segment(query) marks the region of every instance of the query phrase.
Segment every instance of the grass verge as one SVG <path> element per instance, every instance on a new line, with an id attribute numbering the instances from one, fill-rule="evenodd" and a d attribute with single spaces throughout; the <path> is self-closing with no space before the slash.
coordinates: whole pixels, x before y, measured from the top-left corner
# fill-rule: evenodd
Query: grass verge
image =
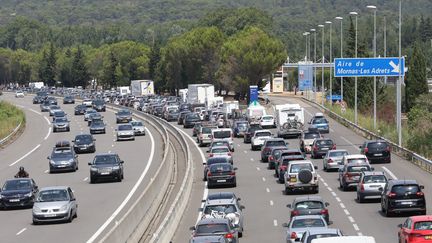
<path id="1" fill-rule="evenodd" d="M 24 112 L 15 106 L 9 103 L 4 101 L 0 101 L 0 140 L 4 138 L 10 134 L 17 126 L 20 122 L 24 122 L 25 121 L 25 117 Z"/>

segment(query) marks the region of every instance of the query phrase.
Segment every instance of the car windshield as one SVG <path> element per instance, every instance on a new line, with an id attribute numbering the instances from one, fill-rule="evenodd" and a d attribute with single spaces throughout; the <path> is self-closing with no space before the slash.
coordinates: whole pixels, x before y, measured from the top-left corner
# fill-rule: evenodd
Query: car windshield
<path id="1" fill-rule="evenodd" d="M 366 171 L 370 171 L 370 167 L 365 165 L 366 166 L 349 166 L 347 169 L 348 172 L 357 172 Z"/>
<path id="2" fill-rule="evenodd" d="M 367 162 L 366 158 L 354 158 L 350 159 L 347 159 L 348 163 L 365 163 Z"/>
<path id="3" fill-rule="evenodd" d="M 57 189 L 53 190 L 44 190 L 39 193 L 37 199 L 38 202 L 45 202 L 64 201 L 68 201 L 69 199 L 68 193 L 67 190 L 60 189 Z"/>
<path id="4" fill-rule="evenodd" d="M 31 184 L 30 180 L 8 180 L 10 181 L 6 181 L 2 189 L 2 191 L 20 190 L 26 190 L 31 189 Z"/>
<path id="5" fill-rule="evenodd" d="M 121 110 L 123 111 L 119 111 L 117 114 L 117 115 L 122 116 L 126 116 L 130 115 L 130 112 L 125 110 Z"/>
<path id="6" fill-rule="evenodd" d="M 303 163 L 305 164 L 294 164 L 291 166 L 290 173 L 297 173 L 302 170 L 308 170 L 312 171 L 313 170 L 312 165 L 308 163 Z"/>
<path id="7" fill-rule="evenodd" d="M 302 160 L 303 160 L 305 159 L 301 156 L 291 156 L 293 157 L 289 156 L 291 157 L 285 158 L 283 159 L 282 164 L 283 165 L 287 166 L 291 161 Z"/>
<path id="8" fill-rule="evenodd" d="M 56 105 L 53 105 L 49 107 L 51 108 L 49 109 L 54 110 L 59 110 L 60 108 L 60 107 Z"/>
<path id="9" fill-rule="evenodd" d="M 255 136 L 260 137 L 272 136 L 271 135 L 271 133 L 269 132 L 257 132 L 255 135 Z"/>
<path id="10" fill-rule="evenodd" d="M 214 158 L 209 158 L 207 161 L 207 165 L 209 165 L 219 163 L 228 163 L 228 162 L 227 158 L 223 157 L 212 157 Z"/>
<path id="11" fill-rule="evenodd" d="M 214 153 L 227 153 L 229 152 L 229 148 L 225 147 L 221 147 L 223 148 L 213 148 L 211 152 Z"/>
<path id="12" fill-rule="evenodd" d="M 101 120 L 93 120 L 91 123 L 92 126 L 99 126 L 104 125 L 103 121 Z"/>
<path id="13" fill-rule="evenodd" d="M 66 115 L 64 111 L 57 111 L 59 112 L 55 112 L 54 115 L 55 116 L 65 116 Z"/>
<path id="14" fill-rule="evenodd" d="M 143 123 L 139 121 L 135 121 L 131 122 L 132 126 L 143 126 Z"/>
<path id="15" fill-rule="evenodd" d="M 202 129 L 202 133 L 205 134 L 210 134 L 212 130 L 211 128 L 207 127 L 203 127 Z"/>
<path id="16" fill-rule="evenodd" d="M 199 115 L 195 113 L 191 114 L 188 114 L 186 117 L 186 119 L 192 119 L 190 120 L 195 119 L 200 119 Z"/>
<path id="17" fill-rule="evenodd" d="M 210 171 L 213 172 L 228 172 L 232 170 L 230 169 L 232 169 L 230 164 L 226 163 L 221 163 L 223 164 L 214 164 L 210 167 Z"/>
<path id="18" fill-rule="evenodd" d="M 285 143 L 285 141 L 267 141 L 266 146 L 283 146 L 287 145 Z"/>
<path id="19" fill-rule="evenodd" d="M 237 127 L 242 128 L 246 128 L 248 125 L 248 123 L 246 122 L 240 122 L 242 123 L 237 123 Z"/>
<path id="20" fill-rule="evenodd" d="M 317 145 L 332 145 L 333 143 L 333 141 L 331 140 L 317 140 Z"/>
<path id="21" fill-rule="evenodd" d="M 329 157 L 342 157 L 349 154 L 347 153 L 349 152 L 343 151 L 332 151 L 329 153 Z"/>
<path id="22" fill-rule="evenodd" d="M 214 138 L 219 139 L 226 138 L 230 138 L 231 136 L 231 131 L 214 131 L 213 134 Z"/>
<path id="23" fill-rule="evenodd" d="M 85 135 L 81 135 L 83 136 L 76 136 L 75 141 L 75 143 L 82 144 L 80 143 L 85 143 L 87 144 L 93 142 L 93 140 L 91 136 Z"/>
<path id="24" fill-rule="evenodd" d="M 322 219 L 314 218 L 310 218 L 305 219 L 298 219 L 294 220 L 291 227 L 294 228 L 298 228 L 315 227 L 324 227 L 326 226 L 323 220 Z"/>
<path id="25" fill-rule="evenodd" d="M 130 125 L 119 125 L 118 130 L 120 131 L 124 131 L 133 130 L 132 126 Z"/>
<path id="26" fill-rule="evenodd" d="M 338 234 L 330 233 L 326 233 L 322 234 L 318 234 L 310 235 L 307 239 L 306 243 L 310 243 L 313 241 L 311 240 L 317 239 L 333 237 L 337 237 L 339 236 Z"/>
<path id="27" fill-rule="evenodd" d="M 101 156 L 96 156 L 94 159 L 93 163 L 96 164 L 115 164 L 117 163 L 116 156 L 114 155 L 103 155 Z"/>
<path id="28" fill-rule="evenodd" d="M 303 202 L 299 202 L 295 205 L 295 209 L 321 209 L 325 207 L 321 201 L 301 201 Z"/>
<path id="29" fill-rule="evenodd" d="M 102 100 L 97 100 L 93 102 L 95 106 L 96 105 L 103 105 L 106 103 Z"/>
<path id="30" fill-rule="evenodd" d="M 53 152 L 51 156 L 51 158 L 69 158 L 73 157 L 72 150 L 69 148 L 56 148 Z"/>
<path id="31" fill-rule="evenodd" d="M 210 214 L 213 212 L 211 211 L 216 212 L 228 214 L 229 213 L 233 213 L 237 212 L 235 205 L 231 204 L 228 204 L 224 205 L 211 205 L 207 206 L 204 210 L 204 214 Z"/>
<path id="32" fill-rule="evenodd" d="M 304 139 L 312 139 L 319 138 L 320 136 L 320 134 L 318 133 L 305 133 L 304 135 Z"/>
<path id="33" fill-rule="evenodd" d="M 369 176 L 364 176 L 363 183 L 386 183 L 387 181 L 386 177 L 383 175 L 367 175 Z"/>
<path id="34" fill-rule="evenodd" d="M 96 110 L 90 109 L 85 111 L 87 112 L 85 113 L 89 114 L 96 113 Z"/>
<path id="35" fill-rule="evenodd" d="M 261 118 L 263 119 L 262 120 L 266 121 L 271 120 L 274 118 L 271 116 L 265 116 Z"/>
<path id="36" fill-rule="evenodd" d="M 229 232 L 229 229 L 227 224 L 216 224 L 210 223 L 208 224 L 202 224 L 198 225 L 196 230 L 196 234 L 209 234 L 220 233 Z"/>
<path id="37" fill-rule="evenodd" d="M 326 124 L 329 122 L 324 118 L 317 118 L 313 120 L 312 124 Z"/>
<path id="38" fill-rule="evenodd" d="M 63 117 L 60 117 L 55 119 L 55 123 L 60 123 L 67 122 L 67 118 Z"/>
<path id="39" fill-rule="evenodd" d="M 432 221 L 422 221 L 418 222 L 415 222 L 414 225 L 414 230 L 432 230 Z"/>
<path id="40" fill-rule="evenodd" d="M 420 191 L 418 185 L 397 185 L 392 187 L 392 192 L 393 192 L 399 195 L 410 194 L 414 194 Z"/>

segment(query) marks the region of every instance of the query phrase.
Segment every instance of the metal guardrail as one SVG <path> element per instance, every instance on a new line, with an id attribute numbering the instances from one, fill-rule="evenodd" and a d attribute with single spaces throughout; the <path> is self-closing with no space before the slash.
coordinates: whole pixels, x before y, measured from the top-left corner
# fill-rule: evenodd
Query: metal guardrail
<path id="1" fill-rule="evenodd" d="M 347 119 L 338 115 L 327 108 L 313 101 L 307 99 L 303 97 L 300 97 L 304 100 L 309 103 L 322 109 L 334 119 L 345 126 L 350 128 L 356 132 L 361 134 L 365 137 L 372 140 L 377 139 L 384 140 L 389 143 L 392 148 L 392 152 L 393 152 L 400 156 L 405 158 L 412 163 L 416 165 L 426 171 L 432 174 L 432 161 L 412 151 L 400 146 L 397 144 L 364 128 L 359 126 Z"/>
<path id="2" fill-rule="evenodd" d="M 23 122 L 20 122 L 14 129 L 11 133 L 4 138 L 0 140 L 0 147 L 4 144 L 9 141 L 10 138 L 18 132 L 21 127 Z"/>

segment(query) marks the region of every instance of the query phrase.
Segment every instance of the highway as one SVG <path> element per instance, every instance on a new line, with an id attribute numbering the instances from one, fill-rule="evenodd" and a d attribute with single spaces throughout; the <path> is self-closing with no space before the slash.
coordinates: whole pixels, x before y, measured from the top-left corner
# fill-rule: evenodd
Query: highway
<path id="1" fill-rule="evenodd" d="M 233 191 L 241 199 L 241 203 L 245 206 L 244 213 L 244 234 L 240 241 L 245 242 L 285 242 L 286 236 L 286 230 L 281 225 L 289 220 L 289 209 L 286 205 L 299 195 L 283 195 L 284 185 L 278 183 L 273 175 L 273 170 L 268 170 L 266 163 L 260 162 L 260 151 L 251 151 L 249 144 L 244 144 L 242 139 L 235 138 L 234 166 L 238 167 L 237 174 L 237 188 L 221 188 L 207 190 L 202 177 L 203 167 L 202 163 L 206 148 L 196 147 L 194 142 L 190 141 L 194 156 L 196 174 L 193 191 L 188 208 L 185 213 L 172 241 L 174 243 L 187 242 L 191 234 L 189 227 L 195 224 L 199 216 L 198 208 L 201 207 L 201 200 L 208 192 L 227 191 Z M 330 227 L 339 228 L 347 235 L 367 235 L 374 236 L 377 242 L 384 243 L 397 242 L 397 224 L 403 223 L 407 215 L 398 216 L 387 218 L 381 214 L 379 201 L 371 201 L 360 204 L 355 200 L 355 191 L 344 192 L 339 189 L 338 172 L 323 172 L 322 159 L 313 159 L 314 164 L 319 167 L 320 183 L 320 194 L 329 204 L 330 220 L 334 221 Z M 376 171 L 384 171 L 389 179 L 415 179 L 421 184 L 426 186 L 424 190 L 427 203 L 432 201 L 432 191 L 430 174 L 392 153 L 392 164 L 372 164 Z M 323 136 L 333 139 L 336 143 L 338 148 L 348 150 L 351 154 L 359 153 L 358 146 L 362 144 L 365 139 L 329 118 L 331 132 Z M 270 97 L 271 104 L 298 103 L 305 108 L 305 121 L 309 121 L 313 114 L 321 111 L 298 98 L 290 97 Z M 299 139 L 287 139 L 290 148 L 299 148 Z M 191 136 L 193 132 L 189 129 L 184 131 Z"/>
<path id="2" fill-rule="evenodd" d="M 71 132 L 52 133 L 49 114 L 40 112 L 39 104 L 32 104 L 32 96 L 27 96 L 22 99 L 17 99 L 11 94 L 4 94 L 1 99 L 6 100 L 22 108 L 26 116 L 26 127 L 23 133 L 17 140 L 0 151 L 0 173 L 1 183 L 10 178 L 17 172 L 19 166 L 24 166 L 40 188 L 48 186 L 61 185 L 70 186 L 74 191 L 78 205 L 78 217 L 71 223 L 32 225 L 32 216 L 31 209 L 5 210 L 0 211 L 0 216 L 3 222 L 0 228 L 1 242 L 91 242 L 99 240 L 117 221 L 135 200 L 137 196 L 149 181 L 151 176 L 155 171 L 163 153 L 163 141 L 160 133 L 151 126 L 147 126 L 148 132 L 146 136 L 136 137 L 136 141 L 115 142 L 115 116 L 112 110 L 102 113 L 107 124 L 107 134 L 95 135 L 97 153 L 118 153 L 124 161 L 125 178 L 121 183 L 115 182 L 105 182 L 94 184 L 89 184 L 89 167 L 86 163 L 91 162 L 95 154 L 79 154 L 79 168 L 77 172 L 49 174 L 47 157 L 51 152 L 52 148 L 57 141 L 64 140 L 71 141 L 78 133 L 90 133 L 83 116 L 75 116 L 73 111 L 74 105 L 62 105 L 62 99 L 58 99 L 59 105 L 65 110 L 71 123 Z"/>

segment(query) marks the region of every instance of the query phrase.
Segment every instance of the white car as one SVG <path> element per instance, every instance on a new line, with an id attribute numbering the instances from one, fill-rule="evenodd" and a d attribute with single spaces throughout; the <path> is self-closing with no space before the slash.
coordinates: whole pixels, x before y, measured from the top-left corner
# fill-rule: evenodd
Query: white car
<path id="1" fill-rule="evenodd" d="M 260 122 L 260 126 L 264 128 L 267 127 L 275 127 L 275 121 L 273 116 L 271 115 L 265 115 L 261 117 Z"/>
<path id="2" fill-rule="evenodd" d="M 311 191 L 315 193 L 319 193 L 319 182 L 316 171 L 318 167 L 313 165 L 312 161 L 306 160 L 302 160 L 304 161 L 298 160 L 300 161 L 291 161 L 288 166 L 286 173 L 284 175 L 285 193 L 288 194 L 296 190 L 305 190 L 309 189 Z"/>
<path id="3" fill-rule="evenodd" d="M 135 132 L 132 125 L 130 124 L 120 124 L 116 130 L 117 132 L 117 141 L 126 140 L 135 140 Z"/>
<path id="4" fill-rule="evenodd" d="M 251 149 L 253 150 L 257 150 L 261 148 L 264 143 L 266 139 L 272 138 L 272 134 L 270 130 L 256 130 L 254 133 L 252 138 L 251 139 Z"/>
<path id="5" fill-rule="evenodd" d="M 16 91 L 15 96 L 17 98 L 24 98 L 24 94 L 23 91 Z"/>
<path id="6" fill-rule="evenodd" d="M 341 164 L 342 166 L 351 163 L 369 163 L 369 162 L 366 156 L 361 154 L 355 154 L 351 155 L 347 155 L 343 156 Z"/>
<path id="7" fill-rule="evenodd" d="M 86 106 L 87 107 L 92 107 L 92 100 L 90 99 L 84 99 L 82 102 L 82 104 Z"/>

